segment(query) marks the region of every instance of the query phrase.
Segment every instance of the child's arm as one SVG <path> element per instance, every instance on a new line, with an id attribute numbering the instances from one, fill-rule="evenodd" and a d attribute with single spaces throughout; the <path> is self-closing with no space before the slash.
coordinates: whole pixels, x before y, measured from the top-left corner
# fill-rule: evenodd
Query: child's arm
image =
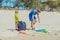
<path id="1" fill-rule="evenodd" d="M 34 15 L 32 15 L 32 20 L 34 23 Z"/>
<path id="2" fill-rule="evenodd" d="M 40 23 L 40 17 L 38 12 L 37 15 L 39 23 Z"/>

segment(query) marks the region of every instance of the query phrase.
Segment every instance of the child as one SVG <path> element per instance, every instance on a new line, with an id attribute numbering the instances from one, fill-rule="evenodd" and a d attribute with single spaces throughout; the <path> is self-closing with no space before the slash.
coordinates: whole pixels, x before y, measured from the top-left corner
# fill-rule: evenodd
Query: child
<path id="1" fill-rule="evenodd" d="M 15 10 L 15 16 L 14 14 L 15 20 L 15 25 L 16 31 L 18 29 L 18 25 L 17 25 L 19 20 L 18 11 L 19 10 Z"/>
<path id="2" fill-rule="evenodd" d="M 35 28 L 33 27 L 36 22 L 37 22 L 35 14 L 36 15 L 37 15 L 39 23 L 40 21 L 40 17 L 39 16 L 40 10 L 39 9 L 37 10 L 32 10 L 29 14 L 29 19 L 31 22 L 31 26 L 33 31 Z"/>

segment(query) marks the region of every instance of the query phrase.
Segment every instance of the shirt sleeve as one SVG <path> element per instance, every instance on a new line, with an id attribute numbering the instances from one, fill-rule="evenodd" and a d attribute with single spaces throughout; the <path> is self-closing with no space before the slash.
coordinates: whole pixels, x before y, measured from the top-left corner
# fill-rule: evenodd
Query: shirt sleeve
<path id="1" fill-rule="evenodd" d="M 32 15 L 36 14 L 36 10 L 33 10 L 32 13 Z"/>

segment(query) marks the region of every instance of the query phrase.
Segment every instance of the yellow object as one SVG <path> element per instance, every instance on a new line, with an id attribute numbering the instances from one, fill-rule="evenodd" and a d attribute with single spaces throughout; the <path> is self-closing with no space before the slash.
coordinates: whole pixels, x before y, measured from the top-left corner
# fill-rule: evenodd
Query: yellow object
<path id="1" fill-rule="evenodd" d="M 18 22 L 19 21 L 19 17 L 17 12 L 14 16 L 15 16 L 15 22 Z"/>

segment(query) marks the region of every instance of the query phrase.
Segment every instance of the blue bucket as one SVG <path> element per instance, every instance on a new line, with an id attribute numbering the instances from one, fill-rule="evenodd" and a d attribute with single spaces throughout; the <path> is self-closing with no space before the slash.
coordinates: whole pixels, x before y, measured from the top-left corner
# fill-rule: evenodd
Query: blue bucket
<path id="1" fill-rule="evenodd" d="M 42 30 L 40 29 L 38 30 L 35 31 L 37 32 L 42 32 Z"/>

